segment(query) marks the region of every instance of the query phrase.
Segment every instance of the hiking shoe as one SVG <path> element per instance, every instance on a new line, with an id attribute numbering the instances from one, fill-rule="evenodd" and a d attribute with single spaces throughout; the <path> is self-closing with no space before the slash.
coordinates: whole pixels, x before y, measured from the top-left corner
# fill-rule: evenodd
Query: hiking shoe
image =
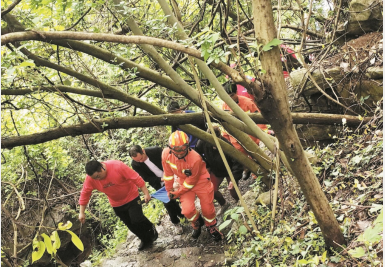
<path id="1" fill-rule="evenodd" d="M 193 230 L 192 235 L 193 238 L 196 239 L 200 236 L 201 232 L 201 228 L 204 224 L 204 221 L 202 217 L 200 215 L 199 217 L 196 221 L 192 223 Z"/>
<path id="2" fill-rule="evenodd" d="M 242 179 L 245 180 L 246 180 L 250 177 L 251 171 L 247 170 L 245 170 L 244 172 L 243 170 Z"/>
<path id="3" fill-rule="evenodd" d="M 216 214 L 218 218 L 219 217 L 223 216 L 223 215 L 228 208 L 229 208 L 230 204 L 229 202 L 224 202 L 226 203 L 222 206 L 220 208 Z"/>
<path id="4" fill-rule="evenodd" d="M 144 249 L 146 245 L 146 244 L 142 239 L 139 245 L 138 250 L 139 251 L 140 251 Z"/>
<path id="5" fill-rule="evenodd" d="M 181 225 L 179 224 L 174 224 L 174 233 L 177 235 L 181 235 L 183 233 L 183 229 Z"/>
<path id="6" fill-rule="evenodd" d="M 207 227 L 208 230 L 213 239 L 218 242 L 219 240 L 220 242 L 223 238 L 223 234 L 217 229 L 216 225 L 212 225 L 212 226 Z"/>
<path id="7" fill-rule="evenodd" d="M 151 246 L 153 242 L 152 241 L 148 241 L 146 242 L 142 240 L 141 241 L 139 245 L 138 250 L 139 251 L 145 250 L 144 249 L 149 247 Z"/>
<path id="8" fill-rule="evenodd" d="M 153 241 L 149 243 L 151 243 L 157 240 L 158 236 L 158 233 L 154 225 L 153 224 L 153 228 L 154 234 L 151 241 Z"/>

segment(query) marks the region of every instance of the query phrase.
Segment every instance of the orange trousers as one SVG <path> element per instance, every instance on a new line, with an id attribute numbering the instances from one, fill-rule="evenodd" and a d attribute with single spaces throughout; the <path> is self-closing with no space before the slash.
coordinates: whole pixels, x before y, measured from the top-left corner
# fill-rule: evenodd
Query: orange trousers
<path id="1" fill-rule="evenodd" d="M 211 180 L 208 178 L 199 180 L 195 186 L 189 191 L 180 196 L 180 200 L 182 208 L 182 214 L 192 223 L 199 219 L 199 213 L 196 209 L 195 204 L 195 200 L 196 196 L 199 198 L 203 217 L 206 226 L 211 226 L 216 224 L 216 216 L 214 204 L 213 202 L 214 198 L 214 188 Z"/>

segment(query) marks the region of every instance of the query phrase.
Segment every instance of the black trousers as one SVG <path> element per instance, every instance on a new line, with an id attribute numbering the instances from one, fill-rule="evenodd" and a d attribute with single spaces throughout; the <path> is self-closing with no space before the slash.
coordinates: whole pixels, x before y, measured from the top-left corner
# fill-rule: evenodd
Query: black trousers
<path id="1" fill-rule="evenodd" d="M 172 199 L 168 203 L 164 203 L 164 205 L 169 215 L 170 219 L 173 224 L 177 224 L 181 221 L 180 220 L 179 218 L 183 218 L 185 216 L 181 213 L 181 209 L 179 204 L 176 200 Z"/>
<path id="2" fill-rule="evenodd" d="M 150 242 L 153 238 L 155 234 L 155 226 L 144 216 L 141 203 L 140 196 L 122 206 L 118 207 L 113 207 L 115 214 L 121 219 L 131 232 L 133 232 L 138 238 L 144 242 Z"/>
<path id="3" fill-rule="evenodd" d="M 169 215 L 170 219 L 173 224 L 177 224 L 181 221 L 180 220 L 179 218 L 183 218 L 185 216 L 181 214 L 181 209 L 179 203 L 175 200 L 171 199 L 169 203 L 164 203 L 164 205 Z M 160 182 L 161 181 L 159 177 L 153 176 L 148 176 L 144 178 L 143 179 L 147 182 L 156 190 L 158 190 L 162 188 L 162 186 Z"/>

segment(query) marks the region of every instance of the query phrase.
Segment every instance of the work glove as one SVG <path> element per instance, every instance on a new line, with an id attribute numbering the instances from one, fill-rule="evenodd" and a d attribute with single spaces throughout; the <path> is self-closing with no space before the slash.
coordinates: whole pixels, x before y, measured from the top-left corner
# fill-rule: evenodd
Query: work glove
<path id="1" fill-rule="evenodd" d="M 172 199 L 176 199 L 180 197 L 180 191 L 178 190 L 176 191 L 169 192 L 169 198 Z"/>

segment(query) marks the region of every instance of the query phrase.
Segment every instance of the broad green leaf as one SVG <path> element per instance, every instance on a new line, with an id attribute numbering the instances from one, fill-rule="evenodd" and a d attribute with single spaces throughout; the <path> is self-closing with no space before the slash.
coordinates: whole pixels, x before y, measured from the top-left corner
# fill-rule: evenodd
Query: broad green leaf
<path id="1" fill-rule="evenodd" d="M 242 224 L 239 228 L 239 233 L 243 235 L 247 233 L 247 228 L 243 225 Z"/>
<path id="2" fill-rule="evenodd" d="M 71 84 L 72 84 L 70 80 L 67 79 L 63 81 L 64 85 L 71 86 Z"/>
<path id="3" fill-rule="evenodd" d="M 299 264 L 306 264 L 309 262 L 307 260 L 303 259 L 299 260 L 296 262 Z"/>
<path id="4" fill-rule="evenodd" d="M 332 256 L 331 258 L 330 256 L 330 261 L 336 263 L 340 262 L 341 258 L 337 256 Z"/>
<path id="5" fill-rule="evenodd" d="M 52 243 L 50 237 L 49 237 L 44 233 L 40 235 L 44 238 L 44 242 L 48 253 L 52 255 L 53 250 Z"/>
<path id="6" fill-rule="evenodd" d="M 62 31 L 66 28 L 64 26 L 60 25 L 56 26 L 53 28 L 58 31 Z"/>
<path id="7" fill-rule="evenodd" d="M 53 231 L 55 232 L 52 232 L 51 237 L 50 237 L 53 242 L 53 254 L 56 254 L 56 251 L 60 248 L 61 244 L 61 242 L 57 231 Z"/>
<path id="8" fill-rule="evenodd" d="M 213 34 L 211 37 L 212 44 L 215 44 L 218 39 L 220 35 L 220 33 L 215 33 L 217 34 Z"/>
<path id="9" fill-rule="evenodd" d="M 233 220 L 227 220 L 223 222 L 219 227 L 219 231 L 220 231 L 227 227 L 232 221 Z"/>
<path id="10" fill-rule="evenodd" d="M 267 44 L 263 46 L 262 50 L 264 51 L 268 51 L 272 49 L 274 47 L 279 45 L 283 43 L 284 42 L 278 39 L 275 38 Z"/>
<path id="11" fill-rule="evenodd" d="M 244 209 L 243 207 L 239 207 L 236 211 L 237 213 L 241 213 L 245 210 Z"/>
<path id="12" fill-rule="evenodd" d="M 325 251 L 322 255 L 321 260 L 323 264 L 326 260 L 327 258 L 327 251 Z"/>
<path id="13" fill-rule="evenodd" d="M 312 260 L 312 262 L 316 264 L 318 267 L 319 261 L 319 259 L 317 255 L 315 255 Z"/>
<path id="14" fill-rule="evenodd" d="M 58 229 L 61 230 L 67 230 L 71 228 L 72 226 L 72 222 L 68 221 L 67 222 L 66 224 L 60 223 L 58 225 Z"/>
<path id="15" fill-rule="evenodd" d="M 45 245 L 43 241 L 38 241 L 37 242 L 36 237 L 33 242 L 32 263 L 40 259 L 43 255 L 45 251 Z"/>
<path id="16" fill-rule="evenodd" d="M 210 56 L 206 63 L 208 65 L 215 59 L 211 57 Z"/>
<path id="17" fill-rule="evenodd" d="M 74 244 L 79 250 L 84 251 L 84 247 L 82 242 L 78 236 L 76 234 L 69 230 L 66 230 L 67 232 L 71 234 L 71 240 Z"/>
<path id="18" fill-rule="evenodd" d="M 239 216 L 239 214 L 233 213 L 232 215 L 231 213 L 231 218 L 235 220 L 238 220 Z"/>
<path id="19" fill-rule="evenodd" d="M 373 227 L 370 227 L 364 231 L 364 233 L 360 235 L 357 239 L 359 241 L 374 243 L 381 241 L 382 237 L 382 235 L 380 234 L 383 230 L 383 225 L 381 224 L 377 224 Z"/>
<path id="20" fill-rule="evenodd" d="M 33 60 L 28 60 L 23 62 L 18 66 L 21 67 L 25 67 L 29 66 L 31 67 L 35 67 L 35 62 L 34 64 Z"/>
<path id="21" fill-rule="evenodd" d="M 361 247 L 355 247 L 357 248 L 348 251 L 348 252 L 352 257 L 359 258 L 365 255 L 365 250 Z"/>

